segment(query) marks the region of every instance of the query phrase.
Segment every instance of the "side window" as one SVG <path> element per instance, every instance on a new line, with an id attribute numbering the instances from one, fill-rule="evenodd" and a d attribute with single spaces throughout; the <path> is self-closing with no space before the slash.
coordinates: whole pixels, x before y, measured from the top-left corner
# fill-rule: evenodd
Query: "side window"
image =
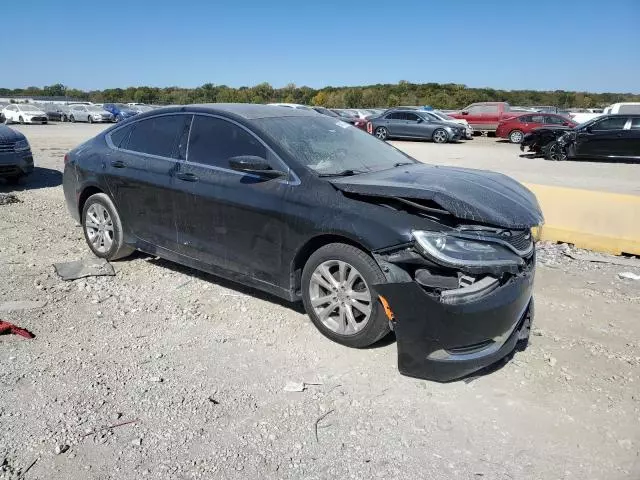
<path id="1" fill-rule="evenodd" d="M 636 130 L 640 130 L 640 117 L 635 117 L 637 118 L 632 118 L 631 127 L 629 128 Z"/>
<path id="2" fill-rule="evenodd" d="M 627 121 L 627 117 L 614 117 L 610 118 L 607 118 L 593 124 L 592 130 L 619 130 L 623 129 Z"/>
<path id="3" fill-rule="evenodd" d="M 480 113 L 499 113 L 499 107 L 496 105 L 485 105 L 481 107 L 482 109 Z"/>
<path id="4" fill-rule="evenodd" d="M 465 109 L 471 114 L 475 114 L 482 113 L 482 105 L 471 105 Z"/>
<path id="5" fill-rule="evenodd" d="M 178 134 L 179 127 L 183 124 L 185 118 L 184 115 L 165 115 L 135 122 L 135 126 L 131 134 L 126 148 L 132 151 L 171 158 L 176 144 L 176 138 Z"/>
<path id="6" fill-rule="evenodd" d="M 546 124 L 555 125 L 562 125 L 566 120 L 561 117 L 552 115 L 548 115 L 546 116 L 545 117 L 545 122 Z"/>
<path id="7" fill-rule="evenodd" d="M 419 119 L 418 115 L 417 115 L 413 113 L 407 113 L 405 114 L 406 118 L 404 119 L 408 120 L 413 121 L 418 121 Z"/>
<path id="8" fill-rule="evenodd" d="M 388 119 L 395 120 L 402 120 L 405 118 L 403 112 L 394 112 L 389 114 L 384 118 Z"/>
<path id="9" fill-rule="evenodd" d="M 533 115 L 531 118 L 532 123 L 537 123 L 541 124 L 545 123 L 545 117 L 541 115 Z"/>
<path id="10" fill-rule="evenodd" d="M 116 148 L 124 148 L 127 146 L 127 142 L 134 125 L 130 125 L 119 129 L 110 134 L 109 137 L 111 141 Z"/>
<path id="11" fill-rule="evenodd" d="M 530 115 L 523 115 L 519 117 L 519 122 L 522 123 L 532 123 L 532 116 Z"/>
<path id="12" fill-rule="evenodd" d="M 267 150 L 256 138 L 240 127 L 226 120 L 206 116 L 196 115 L 193 119 L 189 138 L 188 157 L 189 162 L 224 168 L 229 168 L 229 158 L 242 155 L 252 155 L 267 159 Z"/>

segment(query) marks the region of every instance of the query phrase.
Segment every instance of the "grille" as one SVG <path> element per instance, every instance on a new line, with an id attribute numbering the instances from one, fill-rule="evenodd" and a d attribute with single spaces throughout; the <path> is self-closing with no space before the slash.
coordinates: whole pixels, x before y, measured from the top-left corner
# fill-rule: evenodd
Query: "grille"
<path id="1" fill-rule="evenodd" d="M 3 153 L 14 152 L 15 148 L 15 143 L 0 143 L 0 152 Z"/>
<path id="2" fill-rule="evenodd" d="M 500 238 L 506 241 L 518 251 L 524 251 L 528 250 L 532 242 L 531 233 L 527 230 L 523 231 L 511 231 L 511 236 L 501 235 L 500 234 Z"/>

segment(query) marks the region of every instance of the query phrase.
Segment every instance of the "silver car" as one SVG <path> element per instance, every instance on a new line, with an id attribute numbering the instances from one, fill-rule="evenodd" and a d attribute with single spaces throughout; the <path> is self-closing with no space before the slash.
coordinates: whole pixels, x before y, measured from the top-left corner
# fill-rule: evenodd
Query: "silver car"
<path id="1" fill-rule="evenodd" d="M 113 122 L 114 118 L 113 114 L 96 105 L 84 105 L 74 104 L 69 107 L 69 119 L 72 123 L 77 121 L 93 123 L 96 122 Z"/>

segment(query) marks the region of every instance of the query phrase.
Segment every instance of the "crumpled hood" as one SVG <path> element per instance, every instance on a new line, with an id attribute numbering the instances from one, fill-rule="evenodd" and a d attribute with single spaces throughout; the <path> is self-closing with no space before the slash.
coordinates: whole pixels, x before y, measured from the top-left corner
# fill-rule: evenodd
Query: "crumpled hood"
<path id="1" fill-rule="evenodd" d="M 489 224 L 500 227 L 517 229 L 534 227 L 543 223 L 543 216 L 535 195 L 521 184 L 509 177 L 495 172 L 472 169 L 415 164 L 382 171 L 332 179 L 331 183 L 341 191 L 365 196 L 402 198 L 412 200 L 429 200 L 458 218 Z"/>

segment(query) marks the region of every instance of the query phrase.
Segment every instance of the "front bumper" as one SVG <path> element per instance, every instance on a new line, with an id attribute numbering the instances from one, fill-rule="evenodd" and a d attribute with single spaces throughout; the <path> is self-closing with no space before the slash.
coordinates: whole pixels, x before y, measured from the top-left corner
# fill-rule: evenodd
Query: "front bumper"
<path id="1" fill-rule="evenodd" d="M 31 123 L 46 124 L 48 121 L 48 117 L 44 116 L 35 116 L 31 117 L 24 117 L 25 123 Z"/>
<path id="2" fill-rule="evenodd" d="M 29 149 L 25 151 L 6 153 L 0 153 L 0 177 L 21 176 L 25 176 L 32 173 L 34 169 L 34 163 L 32 153 Z"/>
<path id="3" fill-rule="evenodd" d="M 532 294 L 534 273 L 533 269 L 513 277 L 504 284 L 485 296 L 465 303 L 451 304 L 442 303 L 435 295 L 428 293 L 414 281 L 408 282 L 379 284 L 375 286 L 378 293 L 387 299 L 395 318 L 394 326 L 397 342 L 399 371 L 404 375 L 436 381 L 448 381 L 460 378 L 493 364 L 512 352 L 519 340 L 527 340 L 533 312 Z"/>

